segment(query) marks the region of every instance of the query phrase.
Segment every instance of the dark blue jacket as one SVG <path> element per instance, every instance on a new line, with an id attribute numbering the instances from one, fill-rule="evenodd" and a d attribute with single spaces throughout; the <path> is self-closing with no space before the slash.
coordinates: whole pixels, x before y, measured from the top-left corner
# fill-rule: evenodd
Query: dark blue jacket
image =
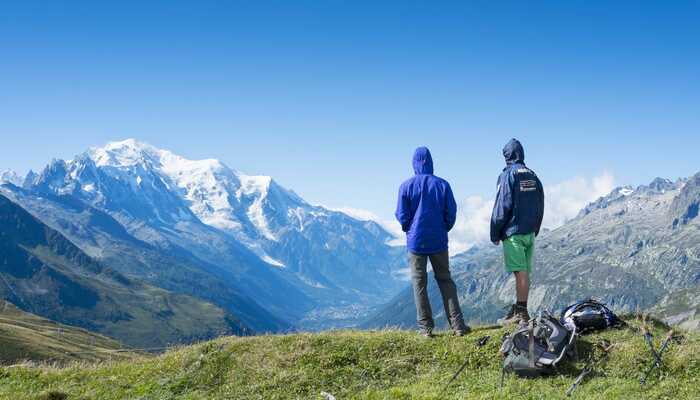
<path id="1" fill-rule="evenodd" d="M 407 180 L 400 186 L 397 207 L 395 215 L 402 227 L 403 231 L 407 233 L 407 246 L 410 251 L 416 254 L 434 254 L 448 250 L 448 232 L 455 224 L 457 206 L 450 185 L 443 179 L 433 175 L 433 163 L 431 155 L 428 149 L 424 147 L 417 148 L 413 157 L 413 165 L 415 176 Z"/>
<path id="2" fill-rule="evenodd" d="M 490 240 L 495 243 L 516 234 L 525 234 L 532 233 L 539 234 L 544 213 L 544 193 L 542 183 L 534 172 L 524 164 L 524 149 L 518 140 L 513 139 L 504 146 L 503 153 L 507 165 L 498 179 L 498 190 L 492 214 L 490 232 Z"/>

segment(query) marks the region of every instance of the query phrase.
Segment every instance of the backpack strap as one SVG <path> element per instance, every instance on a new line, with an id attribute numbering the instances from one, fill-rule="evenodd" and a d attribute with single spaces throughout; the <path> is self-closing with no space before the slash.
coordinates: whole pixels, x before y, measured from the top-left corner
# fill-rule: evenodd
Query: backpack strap
<path id="1" fill-rule="evenodd" d="M 530 320 L 528 327 L 528 350 L 529 368 L 535 368 L 534 342 L 534 320 Z"/>
<path id="2" fill-rule="evenodd" d="M 603 304 L 592 299 L 588 299 L 580 302 L 570 307 L 572 314 L 579 311 L 580 310 L 585 307 L 590 306 L 601 306 L 605 307 L 604 304 Z"/>
<path id="3" fill-rule="evenodd" d="M 577 337 L 576 327 L 574 325 L 574 329 L 570 334 L 569 341 L 567 345 L 562 350 L 558 357 L 554 360 L 553 364 L 555 365 L 559 363 L 561 359 L 565 356 L 570 347 L 576 343 L 575 341 Z"/>

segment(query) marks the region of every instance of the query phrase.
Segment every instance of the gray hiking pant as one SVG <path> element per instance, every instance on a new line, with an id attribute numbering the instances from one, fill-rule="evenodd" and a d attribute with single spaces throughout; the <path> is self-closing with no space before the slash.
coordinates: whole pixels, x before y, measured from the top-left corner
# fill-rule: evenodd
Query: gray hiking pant
<path id="1" fill-rule="evenodd" d="M 466 327 L 463 319 L 463 315 L 460 307 L 455 284 L 451 277 L 449 269 L 449 256 L 447 251 L 429 255 L 420 255 L 409 252 L 409 264 L 410 268 L 415 301 L 417 312 L 417 321 L 420 328 L 423 329 L 434 328 L 434 321 L 427 291 L 428 276 L 427 271 L 427 261 L 429 259 L 433 269 L 435 278 L 441 293 L 446 317 L 452 329 L 457 330 L 462 330 Z"/>

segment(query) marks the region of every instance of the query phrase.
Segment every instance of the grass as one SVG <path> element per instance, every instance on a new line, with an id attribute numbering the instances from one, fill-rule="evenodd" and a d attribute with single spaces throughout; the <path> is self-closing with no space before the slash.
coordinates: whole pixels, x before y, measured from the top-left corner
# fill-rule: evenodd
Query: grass
<path id="1" fill-rule="evenodd" d="M 104 336 L 92 333 L 85 330 L 60 324 L 20 310 L 10 303 L 0 301 L 0 365 L 6 365 L 28 360 L 35 360 L 48 361 L 56 363 L 65 363 L 77 360 L 96 361 L 118 358 L 123 359 L 134 357 L 133 353 L 115 353 L 114 350 L 122 348 L 121 344 Z"/>
<path id="2" fill-rule="evenodd" d="M 559 374 L 547 378 L 527 379 L 508 376 L 500 390 L 501 359 L 498 353 L 503 329 L 483 327 L 460 339 L 445 333 L 433 339 L 425 339 L 410 331 L 340 331 L 315 334 L 301 334 L 248 337 L 227 337 L 191 346 L 177 348 L 159 356 L 127 362 L 78 363 L 62 368 L 47 366 L 0 368 L 0 399 L 32 399 L 323 399 L 322 391 L 341 399 L 565 399 L 565 392 L 583 366 L 584 361 L 564 367 Z M 640 386 L 639 378 L 652 359 L 635 321 L 630 321 L 630 328 L 586 336 L 579 347 L 583 358 L 596 349 L 590 344 L 604 338 L 616 344 L 608 361 L 578 388 L 573 397 L 583 399 L 697 399 L 700 380 L 700 335 L 688 332 L 680 344 L 674 343 L 664 357 L 664 366 L 651 376 L 646 386 Z M 466 370 L 443 394 L 440 390 L 464 361 L 468 361 Z M 657 325 L 654 331 L 657 346 L 665 334 L 664 327 Z M 489 334 L 492 339 L 483 347 L 475 346 L 478 338 Z"/>

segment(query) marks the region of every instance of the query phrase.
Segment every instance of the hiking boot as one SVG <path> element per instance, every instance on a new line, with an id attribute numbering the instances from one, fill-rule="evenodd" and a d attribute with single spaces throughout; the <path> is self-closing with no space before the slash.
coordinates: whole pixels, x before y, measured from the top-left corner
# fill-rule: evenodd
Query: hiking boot
<path id="1" fill-rule="evenodd" d="M 471 332 L 471 328 L 470 327 L 465 325 L 463 328 L 454 330 L 454 335 L 458 337 L 462 337 L 470 333 Z"/>
<path id="2" fill-rule="evenodd" d="M 420 335 L 426 338 L 430 338 L 434 337 L 433 332 L 433 328 L 421 328 L 419 331 Z"/>
<path id="3" fill-rule="evenodd" d="M 530 317 L 527 308 L 516 305 L 518 304 L 513 304 L 510 309 L 510 310 L 506 316 L 498 321 L 501 325 L 516 324 L 526 324 L 530 319 Z"/>

